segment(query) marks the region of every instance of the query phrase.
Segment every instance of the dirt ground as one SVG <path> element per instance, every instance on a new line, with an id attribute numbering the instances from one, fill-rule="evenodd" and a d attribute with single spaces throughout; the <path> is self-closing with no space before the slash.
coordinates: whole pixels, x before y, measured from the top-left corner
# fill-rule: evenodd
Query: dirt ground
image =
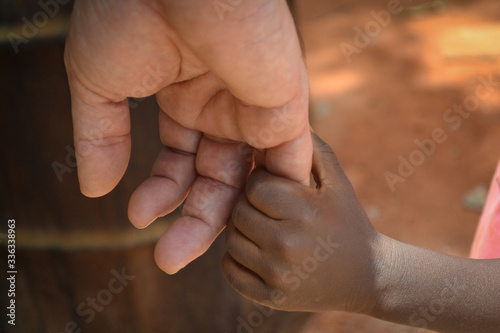
<path id="1" fill-rule="evenodd" d="M 463 197 L 479 186 L 488 187 L 500 155 L 500 24 L 500 14 L 497 1 L 435 1 L 426 6 L 406 7 L 404 11 L 387 16 L 373 15 L 389 8 L 390 1 L 299 0 L 297 4 L 299 23 L 305 46 L 311 84 L 311 115 L 313 128 L 333 147 L 373 223 L 379 231 L 401 241 L 434 250 L 460 256 L 468 256 L 481 209 L 466 208 Z M 423 331 L 380 321 L 364 316 L 341 313 L 314 316 L 302 333 L 325 332 L 419 332 Z M 412 162 L 416 166 L 398 171 L 401 159 Z M 427 142 L 427 154 L 419 153 L 416 141 Z M 432 139 L 434 133 L 439 134 L 434 150 L 427 140 Z M 452 113 L 454 105 L 472 112 Z M 358 36 L 357 28 L 366 33 L 364 39 Z M 486 81 L 490 81 L 488 93 L 484 89 Z M 388 171 L 392 176 L 387 182 Z"/>

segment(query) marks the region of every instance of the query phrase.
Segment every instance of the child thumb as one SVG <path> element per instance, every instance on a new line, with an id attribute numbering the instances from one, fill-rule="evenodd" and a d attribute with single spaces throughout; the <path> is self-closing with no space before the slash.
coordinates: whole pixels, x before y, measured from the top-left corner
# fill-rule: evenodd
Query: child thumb
<path id="1" fill-rule="evenodd" d="M 337 158 L 332 148 L 319 137 L 316 133 L 312 132 L 313 150 L 313 158 L 312 173 L 316 184 L 320 187 L 326 186 L 329 187 L 338 187 L 344 185 L 349 184 L 349 180 L 343 171 Z"/>

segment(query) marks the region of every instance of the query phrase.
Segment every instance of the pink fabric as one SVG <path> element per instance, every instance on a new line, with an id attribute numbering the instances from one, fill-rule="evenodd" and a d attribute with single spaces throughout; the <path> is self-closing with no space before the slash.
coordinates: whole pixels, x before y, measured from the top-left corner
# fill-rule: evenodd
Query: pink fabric
<path id="1" fill-rule="evenodd" d="M 480 259 L 487 259 L 500 258 L 500 162 L 499 162 L 496 173 L 493 179 L 487 201 L 485 206 L 477 229 L 470 256 L 471 258 Z"/>

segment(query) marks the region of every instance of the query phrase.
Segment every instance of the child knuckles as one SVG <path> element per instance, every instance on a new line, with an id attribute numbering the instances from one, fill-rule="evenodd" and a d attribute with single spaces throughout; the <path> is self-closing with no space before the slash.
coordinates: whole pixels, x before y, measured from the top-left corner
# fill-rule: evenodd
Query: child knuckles
<path id="1" fill-rule="evenodd" d="M 283 285 L 283 280 L 282 276 L 283 274 L 279 264 L 272 260 L 267 260 L 265 265 L 262 268 L 262 275 L 267 285 L 273 288 L 277 288 L 280 289 Z"/>
<path id="2" fill-rule="evenodd" d="M 260 180 L 256 180 L 254 179 L 253 181 L 248 183 L 247 188 L 247 196 L 248 200 L 252 203 L 264 203 L 264 204 L 268 203 L 268 195 L 267 186 L 266 182 Z"/>
<path id="3" fill-rule="evenodd" d="M 273 245 L 271 249 L 280 261 L 286 264 L 292 264 L 296 262 L 296 260 L 301 256 L 297 254 L 297 249 L 302 248 L 297 244 L 299 243 L 294 236 L 280 232 L 272 232 L 274 240 Z"/>
<path id="4" fill-rule="evenodd" d="M 252 189 L 253 189 L 255 186 L 258 190 L 260 185 L 261 187 L 264 182 L 265 184 L 265 179 L 266 171 L 260 168 L 258 168 L 251 173 L 248 179 L 247 186 L 247 188 Z"/>
<path id="5" fill-rule="evenodd" d="M 231 220 L 232 221 L 228 222 L 228 227 L 230 223 L 238 224 L 242 219 L 243 219 L 244 215 L 243 209 L 244 203 L 242 200 L 238 200 L 234 206 L 232 211 L 231 214 Z"/>
<path id="6" fill-rule="evenodd" d="M 237 233 L 236 235 L 235 229 L 234 227 L 230 227 L 228 226 L 226 230 L 225 244 L 226 246 L 227 252 L 232 256 L 235 254 L 239 247 L 238 248 L 239 243 Z"/>

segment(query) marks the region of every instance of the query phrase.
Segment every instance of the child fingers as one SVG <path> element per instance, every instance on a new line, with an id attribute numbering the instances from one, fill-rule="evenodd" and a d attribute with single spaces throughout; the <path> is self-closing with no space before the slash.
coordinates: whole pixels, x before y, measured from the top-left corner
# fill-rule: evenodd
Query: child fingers
<path id="1" fill-rule="evenodd" d="M 349 182 L 335 154 L 329 145 L 314 133 L 312 133 L 313 145 L 313 160 L 312 173 L 315 181 L 320 187 L 325 186 L 332 188 L 338 188 L 339 186 L 349 184 Z"/>
<path id="2" fill-rule="evenodd" d="M 272 243 L 274 238 L 273 236 L 276 232 L 274 230 L 278 222 L 265 215 L 254 207 L 248 200 L 245 195 L 241 195 L 238 201 L 233 208 L 230 223 L 234 225 L 237 230 L 247 238 L 254 242 L 258 247 L 267 247 L 268 244 Z"/>
<path id="3" fill-rule="evenodd" d="M 246 297 L 257 302 L 261 302 L 267 298 L 267 290 L 265 282 L 254 272 L 250 270 L 233 259 L 229 253 L 226 253 L 222 261 L 222 270 L 225 277 L 231 287 Z"/>
<path id="4" fill-rule="evenodd" d="M 309 188 L 302 185 L 294 181 L 285 178 L 274 176 L 262 168 L 258 168 L 252 172 L 247 182 L 246 193 L 248 200 L 253 206 L 267 216 L 277 220 L 286 220 L 294 217 L 301 216 L 308 211 L 311 205 L 307 204 L 306 196 L 309 192 Z"/>
<path id="5" fill-rule="evenodd" d="M 240 232 L 230 220 L 225 231 L 225 238 L 227 251 L 236 262 L 252 271 L 257 272 L 261 270 L 260 264 L 262 261 L 261 249 L 255 243 Z"/>

